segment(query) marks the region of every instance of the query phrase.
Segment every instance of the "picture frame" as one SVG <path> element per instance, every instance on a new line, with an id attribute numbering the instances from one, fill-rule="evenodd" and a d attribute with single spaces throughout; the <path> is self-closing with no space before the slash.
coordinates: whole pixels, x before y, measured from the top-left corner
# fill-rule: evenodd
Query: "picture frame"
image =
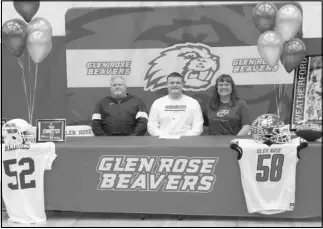
<path id="1" fill-rule="evenodd" d="M 65 134 L 66 126 L 66 119 L 37 119 L 36 122 L 36 141 L 37 143 L 42 142 L 65 142 L 66 140 L 66 132 Z"/>
<path id="2" fill-rule="evenodd" d="M 302 126 L 306 125 L 310 127 L 311 126 L 317 126 L 322 125 L 322 55 L 307 55 L 303 60 L 299 66 L 295 69 L 293 86 L 292 99 L 293 102 L 292 105 L 290 129 L 291 131 L 295 131 Z"/>

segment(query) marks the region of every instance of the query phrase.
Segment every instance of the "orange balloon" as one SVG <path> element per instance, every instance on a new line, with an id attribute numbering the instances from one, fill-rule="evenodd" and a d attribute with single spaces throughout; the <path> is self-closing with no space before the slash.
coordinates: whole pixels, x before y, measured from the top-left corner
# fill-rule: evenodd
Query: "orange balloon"
<path id="1" fill-rule="evenodd" d="M 46 42 L 50 40 L 51 40 L 51 35 L 49 31 L 43 30 L 37 30 L 35 31 L 34 31 L 30 33 L 29 34 L 27 38 L 27 43 L 39 43 Z"/>
<path id="2" fill-rule="evenodd" d="M 40 17 L 35 17 L 37 18 L 32 19 L 30 23 L 28 25 L 28 32 L 31 33 L 37 30 L 45 30 L 49 32 L 52 37 L 52 28 L 49 22 L 45 19 Z"/>
<path id="3" fill-rule="evenodd" d="M 51 36 L 49 32 L 50 31 L 42 30 L 36 30 L 28 35 L 27 42 L 27 48 L 30 56 L 34 62 L 38 64 L 39 63 L 43 61 L 49 54 L 52 48 L 52 43 Z"/>
<path id="4" fill-rule="evenodd" d="M 282 38 L 278 32 L 274 31 L 267 31 L 260 35 L 257 44 L 258 51 L 260 55 L 265 61 L 266 63 L 272 67 L 278 64 L 278 62 L 283 50 L 283 45 L 284 43 Z"/>

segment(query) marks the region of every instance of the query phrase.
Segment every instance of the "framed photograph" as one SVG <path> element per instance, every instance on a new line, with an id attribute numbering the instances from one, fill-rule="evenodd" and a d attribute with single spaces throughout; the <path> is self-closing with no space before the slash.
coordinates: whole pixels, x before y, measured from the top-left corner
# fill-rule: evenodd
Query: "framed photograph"
<path id="1" fill-rule="evenodd" d="M 36 142 L 65 142 L 66 132 L 65 134 L 66 124 L 66 119 L 37 119 L 36 122 Z"/>
<path id="2" fill-rule="evenodd" d="M 317 126 L 322 125 L 322 55 L 311 55 L 305 57 L 302 62 L 295 71 L 294 75 L 293 94 L 293 100 L 291 116 L 291 120 L 290 131 L 296 131 L 298 126 L 300 127 L 304 125 L 312 126 Z"/>

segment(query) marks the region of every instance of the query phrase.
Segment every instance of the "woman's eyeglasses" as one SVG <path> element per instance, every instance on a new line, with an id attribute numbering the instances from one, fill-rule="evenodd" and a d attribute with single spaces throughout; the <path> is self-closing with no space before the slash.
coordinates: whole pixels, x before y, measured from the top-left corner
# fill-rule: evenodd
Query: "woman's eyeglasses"
<path id="1" fill-rule="evenodd" d="M 233 86 L 229 83 L 220 83 L 219 82 L 218 87 L 230 87 Z"/>

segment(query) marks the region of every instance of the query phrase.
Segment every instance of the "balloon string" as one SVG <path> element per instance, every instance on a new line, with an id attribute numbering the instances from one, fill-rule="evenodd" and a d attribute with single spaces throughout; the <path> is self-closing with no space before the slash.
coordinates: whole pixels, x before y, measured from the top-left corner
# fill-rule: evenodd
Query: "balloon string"
<path id="1" fill-rule="evenodd" d="M 32 122 L 30 111 L 31 113 L 31 102 L 30 100 L 28 101 L 28 94 L 26 82 L 26 78 L 25 73 L 24 75 L 25 83 L 24 82 L 25 86 L 26 99 L 28 102 L 27 102 L 29 105 L 28 104 L 29 108 L 29 112 L 28 117 L 29 115 L 29 121 L 31 125 L 31 120 Z M 21 60 L 23 71 L 24 74 L 24 53 L 23 55 L 22 53 L 21 58 L 22 56 Z M 31 94 L 31 91 L 29 91 L 29 94 Z"/>
<path id="2" fill-rule="evenodd" d="M 27 87 L 28 81 L 26 84 L 26 77 L 24 73 L 24 54 L 22 54 L 21 57 L 21 62 L 23 70 L 24 77 L 25 83 L 24 81 L 25 86 L 25 90 L 26 96 L 27 104 L 29 107 L 29 112 L 28 114 L 30 124 L 31 122 L 31 117 L 30 113 L 31 105 L 31 101 L 28 101 L 28 94 Z M 31 91 L 29 91 L 29 94 L 31 94 Z"/>
<path id="3" fill-rule="evenodd" d="M 29 73 L 30 71 L 30 55 L 28 55 L 29 65 Z"/>
<path id="4" fill-rule="evenodd" d="M 287 91 L 287 83 L 286 85 L 285 83 L 284 88 L 283 96 L 285 96 Z"/>
<path id="5" fill-rule="evenodd" d="M 35 77 L 34 87 L 33 96 L 33 100 L 31 113 L 31 117 L 32 119 L 34 109 L 35 99 L 36 89 L 37 83 L 38 69 L 38 65 L 36 62 Z"/>
<path id="6" fill-rule="evenodd" d="M 31 60 L 30 55 L 28 55 L 29 69 L 29 77 L 30 75 L 29 79 L 30 77 L 29 82 L 29 102 L 31 105 L 32 101 L 32 80 L 33 76 L 34 75 L 30 74 L 30 58 Z"/>
<path id="7" fill-rule="evenodd" d="M 20 67 L 22 68 L 22 66 L 21 62 L 20 57 L 17 57 L 17 61 Z"/>
<path id="8" fill-rule="evenodd" d="M 274 90 L 276 103 L 278 115 L 279 118 L 280 116 L 280 114 L 278 101 L 276 90 L 277 92 L 276 88 L 276 84 L 274 84 Z"/>
<path id="9" fill-rule="evenodd" d="M 284 88 L 283 92 L 283 96 L 285 96 L 287 89 L 287 85 L 286 84 L 282 87 Z M 282 61 L 281 59 L 283 65 L 284 67 L 285 59 L 283 55 Z M 283 45 L 286 46 L 286 43 Z"/>
<path id="10" fill-rule="evenodd" d="M 21 74 L 24 88 L 25 94 L 27 96 L 25 96 L 27 104 L 28 113 L 29 119 L 29 121 L 31 121 L 30 112 L 30 108 L 28 100 L 28 96 L 27 91 L 25 77 L 24 72 L 23 59 L 23 55 L 25 54 L 22 54 L 22 56 L 17 58 L 17 61 L 19 65 L 21 68 L 22 72 Z"/>

